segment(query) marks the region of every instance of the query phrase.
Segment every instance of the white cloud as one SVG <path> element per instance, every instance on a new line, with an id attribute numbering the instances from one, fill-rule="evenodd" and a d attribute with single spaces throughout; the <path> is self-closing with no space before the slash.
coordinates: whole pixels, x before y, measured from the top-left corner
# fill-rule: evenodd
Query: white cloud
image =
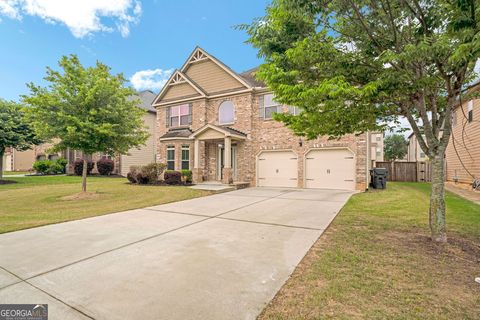
<path id="1" fill-rule="evenodd" d="M 133 86 L 136 90 L 143 90 L 148 89 L 158 91 L 163 87 L 168 80 L 172 74 L 174 70 L 172 69 L 167 70 L 159 69 L 152 70 L 145 70 L 136 72 L 130 79 Z"/>
<path id="2" fill-rule="evenodd" d="M 96 32 L 111 32 L 115 29 L 105 24 L 105 17 L 110 19 L 124 38 L 129 35 L 131 25 L 138 23 L 142 10 L 140 0 L 31 0 L 0 0 L 0 14 L 7 17 L 20 20 L 24 15 L 37 16 L 49 23 L 61 23 L 66 25 L 75 37 L 82 38 Z"/>

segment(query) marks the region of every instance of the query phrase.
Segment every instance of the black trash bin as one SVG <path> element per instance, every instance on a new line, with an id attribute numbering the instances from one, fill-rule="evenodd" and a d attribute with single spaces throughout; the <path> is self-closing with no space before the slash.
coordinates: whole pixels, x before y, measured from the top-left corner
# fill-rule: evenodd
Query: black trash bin
<path id="1" fill-rule="evenodd" d="M 386 168 L 375 168 L 371 170 L 370 169 L 371 181 L 371 186 L 375 189 L 386 189 L 387 181 L 387 176 L 388 172 Z"/>

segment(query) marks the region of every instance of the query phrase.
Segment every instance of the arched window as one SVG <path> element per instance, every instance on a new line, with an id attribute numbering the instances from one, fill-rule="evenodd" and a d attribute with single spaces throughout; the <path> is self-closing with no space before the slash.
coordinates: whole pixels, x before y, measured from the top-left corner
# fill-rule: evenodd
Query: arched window
<path id="1" fill-rule="evenodd" d="M 224 101 L 219 107 L 219 124 L 229 124 L 234 122 L 234 117 L 235 109 L 234 104 L 230 101 Z"/>

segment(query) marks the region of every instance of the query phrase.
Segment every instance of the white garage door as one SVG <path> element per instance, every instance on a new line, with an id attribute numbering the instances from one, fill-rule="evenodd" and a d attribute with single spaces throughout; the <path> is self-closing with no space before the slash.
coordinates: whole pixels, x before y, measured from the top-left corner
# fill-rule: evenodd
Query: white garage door
<path id="1" fill-rule="evenodd" d="M 305 166 L 306 188 L 321 188 L 330 189 L 355 190 L 355 160 L 354 155 L 349 149 L 326 149 L 324 150 L 311 150 L 306 156 Z"/>
<path id="2" fill-rule="evenodd" d="M 258 165 L 258 185 L 262 187 L 298 187 L 298 158 L 296 154 L 290 151 L 267 151 L 261 153 L 258 158 L 257 167 Z"/>

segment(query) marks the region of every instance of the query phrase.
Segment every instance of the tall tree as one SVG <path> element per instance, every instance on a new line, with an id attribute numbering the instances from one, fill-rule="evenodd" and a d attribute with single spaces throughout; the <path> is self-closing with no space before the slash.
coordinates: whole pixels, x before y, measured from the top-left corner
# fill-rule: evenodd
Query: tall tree
<path id="1" fill-rule="evenodd" d="M 3 179 L 3 159 L 7 148 L 15 149 L 19 151 L 23 151 L 32 148 L 32 146 L 41 142 L 36 136 L 32 128 L 26 120 L 25 115 L 20 104 L 13 102 L 0 99 L 0 176 L 0 180 Z"/>
<path id="2" fill-rule="evenodd" d="M 126 81 L 122 74 L 112 75 L 109 67 L 99 62 L 93 67 L 83 67 L 76 55 L 62 57 L 59 62 L 62 72 L 47 68 L 45 79 L 49 84 L 48 88 L 37 86 L 32 83 L 28 84 L 30 95 L 23 97 L 23 101 L 29 106 L 28 115 L 32 122 L 36 131 L 42 138 L 59 142 L 54 145 L 52 151 L 59 151 L 69 149 L 82 151 L 84 157 L 82 187 L 82 191 L 86 193 L 87 173 L 87 159 L 85 155 L 91 155 L 98 152 L 111 155 L 120 154 L 126 154 L 130 148 L 144 144 L 148 136 L 142 118 L 144 111 L 137 107 L 139 101 L 127 99 L 134 93 L 132 89 L 124 86 Z"/>
<path id="3" fill-rule="evenodd" d="M 432 162 L 433 177 L 430 201 L 429 219 L 432 239 L 439 242 L 447 242 L 445 214 L 444 187 L 444 155 L 451 136 L 451 114 L 464 86 L 474 75 L 474 66 L 480 54 L 479 15 L 478 0 L 380 0 L 376 1 L 358 0 L 275 0 L 267 10 L 267 16 L 242 27 L 249 33 L 251 42 L 266 60 L 258 75 L 275 93 L 280 102 L 300 106 L 304 112 L 297 116 L 285 115 L 276 116 L 298 134 L 312 139 L 320 135 L 340 136 L 344 134 L 385 128 L 390 121 L 397 121 L 400 116 L 407 118 L 422 149 Z"/>
<path id="4" fill-rule="evenodd" d="M 384 152 L 385 160 L 390 161 L 394 161 L 399 160 L 404 158 L 407 153 L 407 142 L 404 136 L 400 134 L 394 134 L 386 137 L 384 141 Z"/>

